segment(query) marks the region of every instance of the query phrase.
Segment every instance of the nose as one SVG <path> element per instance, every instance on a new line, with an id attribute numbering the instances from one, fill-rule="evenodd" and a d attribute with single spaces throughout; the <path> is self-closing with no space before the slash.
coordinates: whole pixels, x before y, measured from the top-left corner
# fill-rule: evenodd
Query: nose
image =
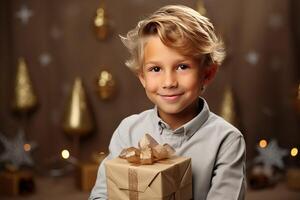
<path id="1" fill-rule="evenodd" d="M 164 77 L 163 75 L 162 87 L 165 89 L 172 88 L 176 88 L 178 86 L 178 82 L 177 79 L 176 74 L 175 74 L 172 72 L 165 72 Z"/>

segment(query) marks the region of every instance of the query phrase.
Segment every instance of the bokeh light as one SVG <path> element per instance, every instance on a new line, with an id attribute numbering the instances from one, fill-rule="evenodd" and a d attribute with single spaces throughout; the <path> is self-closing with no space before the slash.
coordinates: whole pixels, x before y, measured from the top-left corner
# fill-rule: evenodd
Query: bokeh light
<path id="1" fill-rule="evenodd" d="M 25 145 L 24 143 L 23 149 L 24 147 L 24 151 L 29 152 L 31 149 L 31 145 L 27 143 Z"/>
<path id="2" fill-rule="evenodd" d="M 69 151 L 65 149 L 66 150 L 62 150 L 61 155 L 64 159 L 68 159 L 70 155 Z"/>
<path id="3" fill-rule="evenodd" d="M 298 148 L 295 147 L 291 149 L 290 154 L 293 158 L 294 157 L 298 155 Z"/>
<path id="4" fill-rule="evenodd" d="M 259 147 L 262 148 L 266 148 L 268 144 L 267 140 L 263 139 L 259 141 Z"/>

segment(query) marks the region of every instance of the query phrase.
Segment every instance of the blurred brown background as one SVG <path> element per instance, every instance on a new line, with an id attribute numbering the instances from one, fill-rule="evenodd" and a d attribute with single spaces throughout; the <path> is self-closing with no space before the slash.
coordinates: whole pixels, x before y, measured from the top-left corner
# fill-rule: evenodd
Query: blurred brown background
<path id="1" fill-rule="evenodd" d="M 93 152 L 106 151 L 113 131 L 124 117 L 152 107 L 151 103 L 146 99 L 143 89 L 132 73 L 125 67 L 124 62 L 128 55 L 127 51 L 122 45 L 118 35 L 126 34 L 128 30 L 134 27 L 138 21 L 161 6 L 169 4 L 182 4 L 196 8 L 196 0 L 177 1 L 179 0 L 152 1 L 140 0 L 105 0 L 106 10 L 112 30 L 107 39 L 102 41 L 97 38 L 94 31 L 93 22 L 97 9 L 102 1 L 96 0 L 83 1 L 79 0 L 47 1 L 43 0 L 1 0 L 0 6 L 0 131 L 9 137 L 13 137 L 16 133 L 20 123 L 17 117 L 13 115 L 11 108 L 13 86 L 18 58 L 22 56 L 26 59 L 31 78 L 38 98 L 39 106 L 36 110 L 28 119 L 26 134 L 28 140 L 36 141 L 39 147 L 34 151 L 34 158 L 37 164 L 41 164 L 50 157 L 58 155 L 63 148 L 71 148 L 72 140 L 63 133 L 62 126 L 63 113 L 75 77 L 80 76 L 83 81 L 96 123 L 96 130 L 91 134 L 83 138 L 80 143 L 80 149 L 81 159 L 89 159 Z M 206 0 L 205 4 L 208 16 L 215 25 L 218 32 L 224 39 L 227 48 L 228 56 L 215 81 L 207 90 L 205 96 L 213 112 L 220 113 L 225 85 L 230 85 L 235 98 L 235 109 L 239 122 L 238 127 L 245 136 L 247 145 L 248 161 L 256 155 L 255 147 L 258 141 L 263 138 L 269 139 L 273 138 L 278 140 L 279 145 L 287 149 L 300 144 L 300 124 L 295 105 L 300 77 L 299 57 L 300 53 L 300 3 L 296 0 L 254 0 L 250 1 L 242 0 Z M 96 81 L 99 72 L 105 69 L 110 70 L 117 83 L 116 97 L 104 102 L 98 97 Z M 33 13 L 26 23 L 16 16 L 24 5 Z M 49 62 L 41 62 L 41 58 L 46 55 L 51 58 Z"/>

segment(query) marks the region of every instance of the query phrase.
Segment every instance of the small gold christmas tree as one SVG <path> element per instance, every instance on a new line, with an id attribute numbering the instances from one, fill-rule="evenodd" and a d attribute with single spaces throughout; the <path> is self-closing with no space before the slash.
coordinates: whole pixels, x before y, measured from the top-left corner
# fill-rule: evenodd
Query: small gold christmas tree
<path id="1" fill-rule="evenodd" d="M 26 63 L 24 58 L 19 58 L 16 74 L 14 86 L 14 94 L 13 105 L 13 109 L 18 112 L 25 113 L 33 109 L 37 104 L 37 98 L 33 89 L 32 82 L 30 78 Z"/>
<path id="2" fill-rule="evenodd" d="M 65 132 L 73 137 L 73 154 L 76 156 L 80 155 L 79 154 L 79 142 L 80 136 L 85 135 L 92 131 L 94 127 L 94 122 L 90 111 L 87 102 L 86 94 L 80 78 L 78 77 L 77 77 L 74 82 L 73 86 L 67 106 L 64 115 L 63 124 L 63 128 Z"/>
<path id="3" fill-rule="evenodd" d="M 220 114 L 225 120 L 234 125 L 237 125 L 237 122 L 235 108 L 235 104 L 233 96 L 232 89 L 231 87 L 227 85 L 225 88 L 224 94 L 222 102 L 221 110 Z"/>
<path id="4" fill-rule="evenodd" d="M 197 0 L 196 6 L 196 10 L 202 15 L 206 15 L 206 11 L 207 12 L 205 8 L 203 0 Z"/>

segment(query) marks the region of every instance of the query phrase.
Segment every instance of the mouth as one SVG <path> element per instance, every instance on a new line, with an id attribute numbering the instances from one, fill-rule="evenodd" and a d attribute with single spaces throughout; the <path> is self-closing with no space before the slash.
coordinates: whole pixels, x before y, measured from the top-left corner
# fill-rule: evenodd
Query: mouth
<path id="1" fill-rule="evenodd" d="M 182 94 L 183 93 L 179 93 L 177 94 L 160 94 L 158 95 L 164 99 L 164 100 L 171 101 L 177 100 Z"/>

